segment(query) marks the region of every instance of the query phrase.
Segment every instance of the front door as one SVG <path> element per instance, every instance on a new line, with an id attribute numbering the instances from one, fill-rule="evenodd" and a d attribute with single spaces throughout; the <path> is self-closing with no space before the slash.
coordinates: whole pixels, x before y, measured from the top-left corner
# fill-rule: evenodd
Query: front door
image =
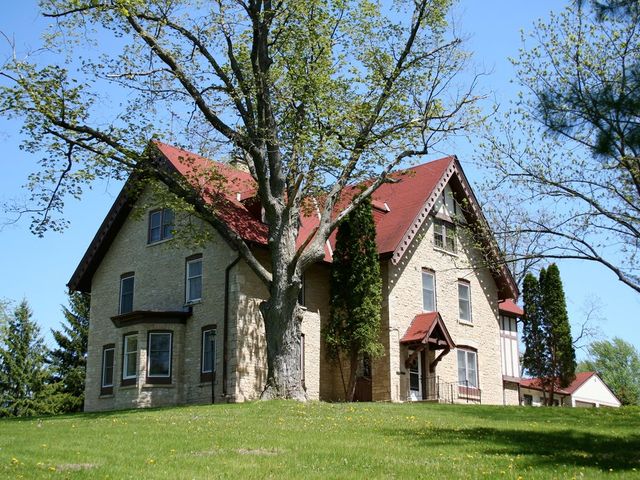
<path id="1" fill-rule="evenodd" d="M 414 358 L 413 362 L 409 365 L 409 382 L 410 390 L 409 394 L 410 400 L 414 401 L 423 399 L 422 380 L 422 356 L 423 352 L 419 352 Z M 409 350 L 409 356 L 413 355 L 413 351 Z"/>

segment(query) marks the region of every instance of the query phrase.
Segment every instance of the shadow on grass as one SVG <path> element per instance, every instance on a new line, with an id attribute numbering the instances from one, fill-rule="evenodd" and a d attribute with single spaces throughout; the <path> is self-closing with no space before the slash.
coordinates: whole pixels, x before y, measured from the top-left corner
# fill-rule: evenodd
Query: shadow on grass
<path id="1" fill-rule="evenodd" d="M 413 443 L 416 447 L 427 448 L 446 445 L 473 449 L 485 455 L 521 455 L 533 466 L 554 465 L 562 464 L 589 467 L 606 471 L 610 469 L 623 470 L 640 469 L 640 435 L 635 434 L 624 437 L 583 432 L 568 429 L 544 432 L 476 427 L 453 429 L 418 429 L 404 428 L 388 430 L 386 434 L 402 438 L 404 442 Z"/>

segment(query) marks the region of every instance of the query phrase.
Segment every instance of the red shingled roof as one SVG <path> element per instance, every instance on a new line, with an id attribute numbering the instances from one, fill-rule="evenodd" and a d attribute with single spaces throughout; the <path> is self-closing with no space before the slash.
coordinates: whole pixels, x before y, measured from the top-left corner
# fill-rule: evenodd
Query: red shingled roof
<path id="1" fill-rule="evenodd" d="M 193 179 L 193 183 L 197 186 L 201 178 L 207 178 L 207 173 L 221 176 L 227 180 L 217 193 L 224 195 L 227 201 L 216 205 L 216 214 L 220 217 L 237 233 L 245 240 L 263 245 L 267 245 L 268 228 L 257 216 L 249 211 L 244 201 L 257 195 L 257 185 L 250 174 L 232 167 L 228 165 L 213 161 L 187 151 L 154 140 L 153 143 L 174 168 L 187 178 Z M 303 213 L 299 235 L 297 241 L 298 247 L 311 234 L 319 219 L 313 214 L 307 216 Z M 325 260 L 331 261 L 330 251 L 325 247 Z M 201 186 L 208 194 L 212 193 L 205 184 Z"/>
<path id="2" fill-rule="evenodd" d="M 523 309 L 518 306 L 512 299 L 507 299 L 499 302 L 499 312 L 503 313 L 514 316 L 521 317 L 525 314 L 524 313 Z"/>
<path id="3" fill-rule="evenodd" d="M 589 379 L 594 375 L 596 375 L 596 372 L 582 372 L 576 374 L 576 378 L 574 380 L 569 386 L 564 389 L 566 391 L 570 394 L 572 394 Z"/>
<path id="4" fill-rule="evenodd" d="M 439 348 L 455 348 L 455 345 L 439 313 L 437 312 L 429 312 L 416 315 L 409 327 L 399 342 L 405 344 L 426 343 L 430 342 L 439 346 Z"/>
<path id="5" fill-rule="evenodd" d="M 456 173 L 465 195 L 473 197 L 460 166 L 455 157 L 448 157 L 391 174 L 392 183 L 384 183 L 372 194 L 373 214 L 376 225 L 378 252 L 382 254 L 392 254 L 394 262 L 399 259 L 429 212 L 437 196 L 452 175 Z M 153 140 L 152 144 L 173 168 L 188 179 L 199 190 L 206 201 L 216 202 L 216 213 L 237 233 L 248 242 L 267 245 L 268 228 L 260 220 L 250 199 L 256 196 L 257 186 L 250 174 L 200 156 L 182 149 Z M 113 239 L 131 209 L 131 203 L 124 188 L 96 235 L 69 282 L 69 288 L 90 291 L 90 279 Z M 318 218 L 314 211 L 302 217 L 297 243 L 301 245 L 317 226 Z M 506 269 L 496 277 L 501 294 L 517 295 L 517 288 Z M 342 195 L 343 202 L 349 201 L 358 187 L 348 187 Z M 325 261 L 331 262 L 331 254 L 328 244 L 325 248 Z M 212 186 L 205 179 L 212 178 L 217 179 Z M 330 243 L 336 238 L 333 234 Z"/>
<path id="6" fill-rule="evenodd" d="M 581 372 L 577 373 L 575 378 L 571 384 L 565 388 L 559 389 L 554 392 L 568 395 L 572 394 L 589 379 L 594 375 L 596 375 L 596 372 Z M 530 378 L 526 379 L 521 379 L 520 384 L 521 387 L 533 389 L 538 390 L 542 390 L 539 378 Z"/>
<path id="7" fill-rule="evenodd" d="M 416 316 L 400 341 L 402 343 L 420 342 L 429 334 L 437 320 L 438 316 L 438 312 L 430 312 L 422 314 Z"/>
<path id="8" fill-rule="evenodd" d="M 449 165 L 454 161 L 454 157 L 448 157 L 417 166 L 389 175 L 396 182 L 383 184 L 372 194 L 372 199 L 375 204 L 387 205 L 389 212 L 374 211 L 378 248 L 380 254 L 394 252 L 441 178 Z"/>

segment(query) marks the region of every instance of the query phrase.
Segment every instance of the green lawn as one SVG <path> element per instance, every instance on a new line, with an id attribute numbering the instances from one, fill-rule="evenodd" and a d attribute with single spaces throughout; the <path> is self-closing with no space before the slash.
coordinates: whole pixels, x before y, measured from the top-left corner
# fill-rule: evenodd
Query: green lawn
<path id="1" fill-rule="evenodd" d="M 185 407 L 26 419 L 0 419 L 0 478 L 238 478 L 500 478 L 527 479 L 620 477 L 640 479 L 640 409 L 574 409 L 501 407 L 423 404 L 341 404 L 277 402 L 259 402 L 246 404 Z"/>

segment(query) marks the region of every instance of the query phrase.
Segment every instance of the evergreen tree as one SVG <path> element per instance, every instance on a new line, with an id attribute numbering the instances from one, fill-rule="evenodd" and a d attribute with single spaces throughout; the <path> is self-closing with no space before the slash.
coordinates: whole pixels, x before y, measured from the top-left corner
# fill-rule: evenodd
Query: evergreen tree
<path id="1" fill-rule="evenodd" d="M 559 270 L 556 264 L 551 264 L 546 271 L 544 278 L 540 283 L 542 295 L 542 309 L 544 313 L 547 333 L 547 344 L 549 351 L 549 359 L 547 381 L 550 393 L 549 403 L 553 404 L 553 398 L 556 387 L 567 387 L 575 377 L 576 362 L 569 321 L 566 306 L 565 296 Z"/>
<path id="2" fill-rule="evenodd" d="M 62 330 L 52 330 L 53 337 L 59 347 L 51 351 L 49 360 L 53 369 L 53 382 L 58 385 L 59 394 L 57 400 L 61 411 L 81 411 L 84 403 L 84 387 L 86 371 L 86 361 L 88 337 L 89 315 L 89 296 L 80 292 L 69 292 L 69 302 L 70 308 L 63 306 L 62 308 L 66 323 L 62 325 Z"/>
<path id="3" fill-rule="evenodd" d="M 47 402 L 46 384 L 47 372 L 45 362 L 47 350 L 40 335 L 39 327 L 32 319 L 32 313 L 26 300 L 23 300 L 14 311 L 12 315 L 5 315 L 5 320 L 0 327 L 0 416 L 28 416 L 43 413 L 50 413 L 50 408 Z"/>
<path id="4" fill-rule="evenodd" d="M 376 243 L 376 235 L 370 200 L 368 199 L 356 208 L 339 227 L 337 234 L 330 283 L 331 308 L 329 320 L 324 332 L 330 358 L 338 361 L 341 366 L 344 359 L 349 360 L 349 381 L 345 393 L 346 399 L 350 401 L 354 400 L 358 366 L 366 356 L 371 357 L 379 356 L 384 351 L 379 339 L 380 331 L 382 293 L 382 283 Z"/>
<path id="5" fill-rule="evenodd" d="M 532 273 L 527 273 L 523 282 L 523 311 L 524 309 L 523 321 L 522 340 L 525 346 L 525 350 L 522 359 L 522 366 L 530 376 L 539 378 L 546 375 L 546 368 L 548 353 L 546 338 L 546 334 L 542 309 L 541 291 L 539 282 Z"/>
<path id="6" fill-rule="evenodd" d="M 568 386 L 575 377 L 576 361 L 568 317 L 564 292 L 558 267 L 554 264 L 540 271 L 539 280 L 529 273 L 525 278 L 523 291 L 524 313 L 523 341 L 525 345 L 525 352 L 523 356 L 523 366 L 529 375 L 540 379 L 545 404 L 552 405 L 556 388 Z"/>

